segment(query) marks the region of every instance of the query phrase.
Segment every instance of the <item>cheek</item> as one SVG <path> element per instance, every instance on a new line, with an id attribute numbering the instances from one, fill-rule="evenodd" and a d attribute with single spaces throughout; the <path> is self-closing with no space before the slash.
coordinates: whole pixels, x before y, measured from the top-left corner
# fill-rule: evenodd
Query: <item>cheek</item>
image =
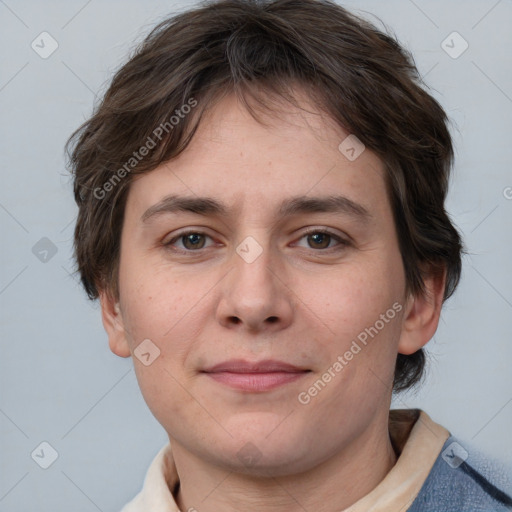
<path id="1" fill-rule="evenodd" d="M 123 310 L 123 317 L 128 341 L 133 353 L 143 340 L 149 339 L 157 348 L 158 356 L 149 367 L 144 366 L 136 357 L 138 352 L 134 352 L 134 363 L 143 395 L 156 404 L 162 399 L 161 394 L 163 389 L 170 390 L 167 399 L 173 395 L 173 407 L 180 407 L 182 390 L 182 386 L 187 387 L 188 381 L 194 374 L 190 356 L 197 353 L 200 349 L 201 340 L 205 337 L 202 332 L 211 307 L 204 297 L 211 285 L 207 276 L 194 280 L 177 276 L 169 268 L 145 263 L 125 274 L 120 273 L 120 280 L 125 279 Z M 159 415 L 152 405 L 148 402 L 155 415 Z M 130 275 L 137 278 L 129 279 Z"/>
<path id="2" fill-rule="evenodd" d="M 200 420 L 201 408 L 190 406 L 190 395 L 186 390 L 191 388 L 193 372 L 187 367 L 187 357 L 193 352 L 200 337 L 199 328 L 200 324 L 199 317 L 202 313 L 201 307 L 196 306 L 198 299 L 194 295 L 185 293 L 187 288 L 174 279 L 166 277 L 164 271 L 152 275 L 137 273 L 137 279 L 126 283 L 123 315 L 128 339 L 133 353 L 143 340 L 151 340 L 155 347 L 148 349 L 158 355 L 146 366 L 135 351 L 133 359 L 134 367 L 141 392 L 149 408 L 157 420 L 166 425 L 170 424 L 170 418 L 181 418 L 186 424 Z"/>
<path id="3" fill-rule="evenodd" d="M 316 372 L 300 391 L 298 402 L 315 411 L 315 415 L 337 418 L 335 422 L 345 422 L 346 410 L 358 409 L 362 419 L 369 418 L 377 406 L 387 399 L 393 376 L 403 308 L 400 274 L 385 273 L 382 268 L 369 268 L 342 273 L 335 279 L 326 281 L 325 293 L 318 292 L 309 296 L 312 302 L 331 332 L 328 337 L 320 336 L 316 338 L 316 354 L 320 357 Z"/>
<path id="4" fill-rule="evenodd" d="M 331 272 L 327 278 L 315 280 L 315 286 L 311 287 L 311 282 L 304 281 L 301 286 L 304 303 L 323 320 L 323 325 L 328 326 L 331 340 L 334 336 L 338 340 L 350 341 L 366 328 L 371 326 L 397 302 L 403 301 L 402 286 L 402 276 L 400 270 L 396 265 L 369 264 L 367 265 L 341 266 L 338 272 Z M 390 313 L 395 317 L 394 311 Z"/>
<path id="5" fill-rule="evenodd" d="M 123 309 L 125 321 L 131 345 L 135 345 L 145 338 L 152 339 L 160 348 L 164 350 L 168 338 L 193 307 L 198 300 L 194 293 L 194 287 L 176 278 L 168 267 L 158 263 L 152 264 L 151 257 L 127 257 L 120 265 L 119 279 L 123 298 Z"/>

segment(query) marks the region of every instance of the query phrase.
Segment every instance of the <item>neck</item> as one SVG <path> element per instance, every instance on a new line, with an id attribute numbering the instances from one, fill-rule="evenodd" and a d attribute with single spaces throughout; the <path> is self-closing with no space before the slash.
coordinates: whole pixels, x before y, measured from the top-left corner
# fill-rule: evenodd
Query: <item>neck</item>
<path id="1" fill-rule="evenodd" d="M 304 510 L 314 510 L 318 512 L 336 512 L 349 507 L 371 491 L 380 483 L 396 462 L 396 456 L 390 440 L 386 422 L 383 429 L 381 420 L 378 428 L 370 427 L 347 446 L 320 464 L 301 473 L 282 476 L 256 477 L 252 475 L 242 474 L 210 464 L 192 454 L 175 440 L 171 440 L 176 468 L 180 478 L 180 486 L 175 499 L 181 511 L 222 512 L 232 512 L 243 510 L 247 512 L 266 511 L 304 512 Z"/>

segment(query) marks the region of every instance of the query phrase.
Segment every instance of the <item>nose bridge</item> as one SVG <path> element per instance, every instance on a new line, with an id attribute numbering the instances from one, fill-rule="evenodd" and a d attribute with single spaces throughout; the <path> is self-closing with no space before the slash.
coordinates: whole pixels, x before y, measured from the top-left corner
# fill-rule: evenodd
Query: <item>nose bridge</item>
<path id="1" fill-rule="evenodd" d="M 236 289 L 234 291 L 239 294 L 242 300 L 247 300 L 252 296 L 254 300 L 268 300 L 274 287 L 273 279 L 275 279 L 274 273 L 270 272 L 272 264 L 272 258 L 271 241 L 267 239 L 263 240 L 264 235 L 260 233 L 246 236 L 237 246 L 233 255 L 233 264 L 234 270 L 233 283 Z M 261 244 L 257 239 L 261 240 Z"/>

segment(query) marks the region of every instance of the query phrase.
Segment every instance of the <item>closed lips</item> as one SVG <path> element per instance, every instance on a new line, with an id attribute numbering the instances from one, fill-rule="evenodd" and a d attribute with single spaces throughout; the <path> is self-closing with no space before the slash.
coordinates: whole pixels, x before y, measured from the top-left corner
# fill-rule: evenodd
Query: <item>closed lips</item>
<path id="1" fill-rule="evenodd" d="M 273 360 L 266 360 L 258 362 L 250 362 L 238 359 L 223 362 L 203 370 L 203 372 L 210 373 L 218 373 L 222 372 L 237 373 L 250 373 L 254 374 L 259 373 L 298 373 L 311 371 L 309 369 L 298 367 L 281 361 Z"/>

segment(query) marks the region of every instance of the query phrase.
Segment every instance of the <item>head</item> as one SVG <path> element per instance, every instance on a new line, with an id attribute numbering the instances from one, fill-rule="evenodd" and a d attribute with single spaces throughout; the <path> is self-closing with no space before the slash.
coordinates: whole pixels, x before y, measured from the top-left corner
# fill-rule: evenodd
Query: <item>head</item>
<path id="1" fill-rule="evenodd" d="M 423 348 L 436 331 L 442 304 L 454 291 L 461 272 L 461 241 L 444 208 L 453 153 L 446 114 L 421 81 L 411 55 L 392 37 L 328 0 L 224 1 L 207 4 L 158 24 L 115 77 L 93 115 L 70 139 L 69 147 L 78 215 L 75 234 L 77 269 L 90 300 L 101 299 L 103 320 L 112 350 L 120 356 L 136 355 L 139 346 L 151 354 L 146 363 L 134 356 L 136 372 L 146 402 L 172 438 L 201 456 L 234 464 L 232 456 L 248 441 L 269 453 L 266 463 L 276 468 L 282 463 L 300 470 L 345 444 L 386 414 L 392 392 L 407 389 L 420 381 L 425 363 Z M 306 371 L 296 380 L 273 390 L 271 404 L 267 394 L 233 391 L 203 371 L 224 360 L 240 358 L 251 360 L 280 359 Z M 297 451 L 298 439 L 310 440 Z M 325 425 L 326 414 L 334 419 Z"/>

